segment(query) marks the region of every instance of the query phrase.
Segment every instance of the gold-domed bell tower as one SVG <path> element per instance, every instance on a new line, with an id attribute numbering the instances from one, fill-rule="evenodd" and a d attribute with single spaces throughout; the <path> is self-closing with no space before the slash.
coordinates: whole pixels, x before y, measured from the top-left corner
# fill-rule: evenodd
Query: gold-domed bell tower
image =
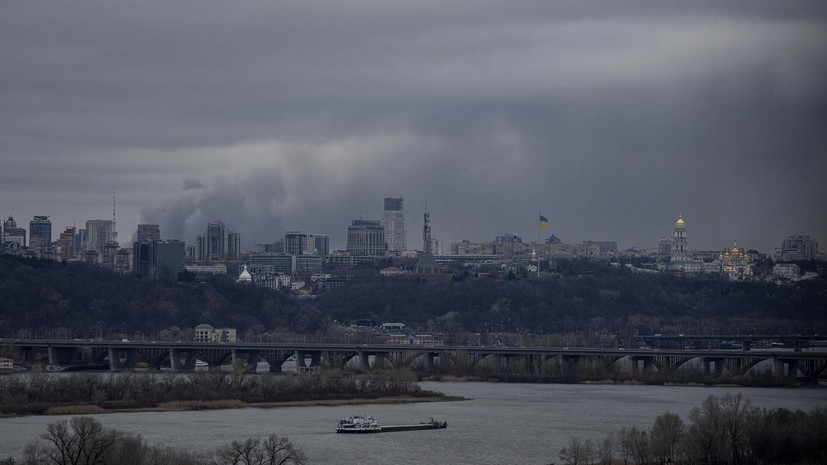
<path id="1" fill-rule="evenodd" d="M 675 224 L 674 233 L 674 243 L 672 253 L 672 260 L 677 261 L 686 260 L 688 257 L 686 228 L 687 227 L 681 213 Z"/>

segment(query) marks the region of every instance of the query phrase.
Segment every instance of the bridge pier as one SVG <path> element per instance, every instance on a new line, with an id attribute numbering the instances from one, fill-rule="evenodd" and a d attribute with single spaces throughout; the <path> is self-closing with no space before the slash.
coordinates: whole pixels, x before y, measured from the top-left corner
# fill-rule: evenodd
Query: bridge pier
<path id="1" fill-rule="evenodd" d="M 718 377 L 722 376 L 723 372 L 724 364 L 722 358 L 713 358 L 705 357 L 702 359 L 703 365 L 703 370 L 704 376 L 710 376 L 714 374 L 714 376 Z"/>
<path id="2" fill-rule="evenodd" d="M 774 370 L 777 377 L 782 378 L 788 378 L 794 380 L 797 378 L 798 366 L 798 360 L 794 359 L 786 359 L 776 358 L 774 361 Z"/>
<path id="3" fill-rule="evenodd" d="M 119 371 L 125 369 L 133 369 L 137 367 L 138 353 L 138 349 L 127 349 L 109 348 L 108 355 L 110 371 Z M 126 355 L 123 363 L 121 363 L 121 355 L 126 352 Z"/>
<path id="4" fill-rule="evenodd" d="M 655 361 L 654 356 L 631 356 L 630 359 L 632 363 L 632 371 L 633 375 L 644 374 L 652 374 L 655 370 Z"/>
<path id="5" fill-rule="evenodd" d="M 244 371 L 253 374 L 257 372 L 257 366 L 259 358 L 259 350 L 241 350 L 233 349 L 231 352 L 231 362 L 235 371 Z"/>
<path id="6" fill-rule="evenodd" d="M 426 353 L 425 356 L 425 370 L 428 372 L 433 372 L 435 369 L 435 354 L 433 353 Z"/>
<path id="7" fill-rule="evenodd" d="M 189 372 L 194 371 L 196 362 L 196 356 L 197 352 L 193 350 L 170 349 L 169 357 L 170 357 L 171 370 L 173 373 L 180 372 Z M 185 357 L 182 362 L 181 358 L 182 353 Z"/>
<path id="8" fill-rule="evenodd" d="M 296 350 L 294 354 L 295 363 L 297 372 L 302 371 L 307 369 L 307 367 L 305 359 L 306 353 L 301 351 Z"/>
<path id="9" fill-rule="evenodd" d="M 282 366 L 285 361 L 293 354 L 295 358 L 295 352 L 283 350 L 266 349 L 260 354 L 269 365 L 269 373 L 281 373 L 283 369 Z"/>
<path id="10" fill-rule="evenodd" d="M 577 372 L 577 366 L 581 357 L 574 355 L 563 355 L 560 357 L 561 369 L 563 376 L 575 376 Z"/>
<path id="11" fill-rule="evenodd" d="M 319 369 L 321 366 L 321 351 L 296 351 L 295 354 L 296 364 L 296 368 L 297 372 L 306 371 L 315 369 Z M 307 365 L 305 359 L 309 354 L 310 358 L 310 366 Z"/>
<path id="12" fill-rule="evenodd" d="M 48 347 L 47 352 L 49 364 L 57 366 L 62 365 L 69 365 L 81 359 L 82 354 L 80 349 L 67 347 Z"/>

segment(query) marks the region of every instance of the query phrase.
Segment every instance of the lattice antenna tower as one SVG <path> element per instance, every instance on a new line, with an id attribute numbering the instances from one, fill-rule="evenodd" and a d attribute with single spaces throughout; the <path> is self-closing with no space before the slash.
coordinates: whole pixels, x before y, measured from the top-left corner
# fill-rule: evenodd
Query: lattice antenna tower
<path id="1" fill-rule="evenodd" d="M 113 186 L 113 209 L 112 232 L 112 240 L 115 241 L 117 240 L 116 221 L 116 186 Z"/>
<path id="2" fill-rule="evenodd" d="M 427 208 L 427 203 L 426 201 L 425 206 L 424 222 L 423 229 L 423 249 L 425 253 L 431 253 L 431 233 L 430 218 L 430 214 Z"/>

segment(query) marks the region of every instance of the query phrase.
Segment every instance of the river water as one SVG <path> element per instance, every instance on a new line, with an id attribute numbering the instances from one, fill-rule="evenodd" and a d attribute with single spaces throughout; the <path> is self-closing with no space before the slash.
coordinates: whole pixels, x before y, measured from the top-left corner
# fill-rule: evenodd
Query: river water
<path id="1" fill-rule="evenodd" d="M 142 434 L 148 442 L 193 450 L 228 444 L 233 440 L 275 433 L 288 436 L 293 443 L 305 451 L 311 464 L 377 465 L 382 464 L 491 464 L 540 465 L 558 461 L 558 453 L 572 435 L 599 441 L 607 432 L 625 427 L 649 428 L 656 415 L 669 410 L 688 420 L 688 412 L 708 396 L 740 392 L 758 407 L 810 410 L 817 406 L 827 406 L 827 386 L 799 388 L 753 388 L 598 385 L 523 384 L 423 382 L 423 388 L 465 397 L 467 401 L 367 406 L 257 408 L 185 412 L 118 413 L 94 416 L 105 426 Z M 448 429 L 364 435 L 341 435 L 334 432 L 337 420 L 357 413 L 375 416 L 382 424 L 398 424 L 423 421 L 431 417 L 448 422 Z M 44 431 L 47 424 L 68 417 L 42 416 L 0 419 L 0 458 L 21 456 L 23 446 Z"/>

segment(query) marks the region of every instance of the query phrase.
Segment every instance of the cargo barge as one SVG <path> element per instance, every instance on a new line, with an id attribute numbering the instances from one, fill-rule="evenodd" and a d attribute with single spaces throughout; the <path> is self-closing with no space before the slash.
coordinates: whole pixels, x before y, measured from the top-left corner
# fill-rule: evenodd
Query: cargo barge
<path id="1" fill-rule="evenodd" d="M 360 415 L 353 415 L 355 416 L 340 420 L 336 428 L 336 433 L 357 434 L 362 434 L 388 432 L 394 432 L 424 430 L 441 429 L 447 428 L 447 422 L 441 422 L 432 418 L 428 421 L 423 423 L 400 425 L 380 425 L 377 420 L 372 417 L 367 417 Z"/>

